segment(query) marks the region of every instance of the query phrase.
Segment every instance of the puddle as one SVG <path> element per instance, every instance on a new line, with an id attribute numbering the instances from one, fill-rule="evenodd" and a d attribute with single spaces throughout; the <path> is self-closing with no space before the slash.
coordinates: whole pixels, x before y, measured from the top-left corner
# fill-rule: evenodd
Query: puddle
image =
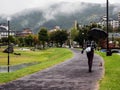
<path id="1" fill-rule="evenodd" d="M 12 66 L 9 66 L 9 72 L 12 72 L 26 67 L 38 64 L 41 62 L 34 62 L 32 63 L 26 63 Z M 0 66 L 0 73 L 8 72 L 8 66 Z"/>

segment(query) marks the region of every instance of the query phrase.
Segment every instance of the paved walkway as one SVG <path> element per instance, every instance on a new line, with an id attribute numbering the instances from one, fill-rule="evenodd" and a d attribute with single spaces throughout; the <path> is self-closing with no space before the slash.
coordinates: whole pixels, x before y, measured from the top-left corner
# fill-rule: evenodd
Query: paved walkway
<path id="1" fill-rule="evenodd" d="M 103 62 L 102 58 L 97 55 L 94 56 L 93 68 L 93 72 L 91 73 L 88 72 L 88 68 L 86 55 L 85 53 L 83 54 L 80 53 L 80 50 L 72 49 L 70 49 L 74 52 L 75 56 L 71 59 L 64 62 L 58 65 L 56 65 L 50 68 L 44 70 L 25 77 L 19 79 L 8 83 L 0 86 L 0 90 L 97 90 L 98 88 L 98 82 L 101 78 L 103 74 L 104 70 L 103 66 L 100 66 L 100 63 Z"/>

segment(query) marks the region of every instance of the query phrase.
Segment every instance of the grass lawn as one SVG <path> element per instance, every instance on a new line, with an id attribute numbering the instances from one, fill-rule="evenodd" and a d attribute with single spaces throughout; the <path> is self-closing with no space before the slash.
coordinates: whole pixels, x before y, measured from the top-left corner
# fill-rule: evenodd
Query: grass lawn
<path id="1" fill-rule="evenodd" d="M 10 65 L 14 65 L 23 63 L 34 62 L 40 62 L 40 64 L 35 65 L 31 66 L 18 70 L 14 72 L 6 73 L 0 73 L 0 83 L 3 83 L 11 81 L 24 76 L 30 74 L 31 74 L 35 72 L 39 71 L 52 66 L 59 63 L 64 61 L 72 57 L 73 56 L 72 52 L 68 49 L 64 48 L 49 48 L 51 49 L 36 51 L 27 51 L 15 50 L 16 53 L 21 53 L 21 56 L 17 56 L 12 54 L 10 54 Z M 0 65 L 7 65 L 7 54 L 0 52 Z"/>
<path id="2" fill-rule="evenodd" d="M 14 65 L 23 63 L 38 62 L 43 62 L 45 59 L 45 61 L 49 59 L 48 58 L 51 56 L 55 56 L 52 54 L 55 54 L 51 51 L 53 50 L 48 50 L 34 51 L 25 51 L 17 49 L 15 49 L 15 53 L 21 53 L 21 55 L 18 55 L 10 54 L 10 65 Z M 6 53 L 2 53 L 1 51 L 0 56 L 0 65 L 4 66 L 5 64 L 6 66 L 8 61 L 6 60 L 8 60 L 7 57 L 8 54 Z"/>
<path id="3" fill-rule="evenodd" d="M 120 55 L 114 54 L 111 55 L 113 56 L 106 56 L 106 53 L 99 53 L 99 56 L 100 54 L 103 58 L 105 62 L 105 74 L 104 78 L 100 81 L 100 89 L 98 90 L 120 90 Z"/>

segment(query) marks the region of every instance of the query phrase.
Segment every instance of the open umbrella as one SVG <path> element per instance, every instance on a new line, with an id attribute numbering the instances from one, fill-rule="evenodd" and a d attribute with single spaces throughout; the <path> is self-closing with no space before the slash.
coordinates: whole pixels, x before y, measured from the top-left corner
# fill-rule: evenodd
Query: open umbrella
<path id="1" fill-rule="evenodd" d="M 107 38 L 108 34 L 106 32 L 99 28 L 92 28 L 89 32 L 88 30 L 88 35 L 95 39 L 100 40 L 98 39 L 103 39 Z"/>

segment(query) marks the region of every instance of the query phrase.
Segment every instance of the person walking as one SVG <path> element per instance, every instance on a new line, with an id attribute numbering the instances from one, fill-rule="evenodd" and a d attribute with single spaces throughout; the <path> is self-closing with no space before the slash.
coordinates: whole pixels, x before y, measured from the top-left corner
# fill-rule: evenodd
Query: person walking
<path id="1" fill-rule="evenodd" d="M 83 50 L 82 53 L 85 49 L 88 60 L 88 71 L 91 72 L 92 72 L 92 66 L 94 54 L 94 49 L 96 49 L 96 44 L 92 37 L 90 36 L 89 36 L 87 41 L 86 41 L 83 46 Z"/>

